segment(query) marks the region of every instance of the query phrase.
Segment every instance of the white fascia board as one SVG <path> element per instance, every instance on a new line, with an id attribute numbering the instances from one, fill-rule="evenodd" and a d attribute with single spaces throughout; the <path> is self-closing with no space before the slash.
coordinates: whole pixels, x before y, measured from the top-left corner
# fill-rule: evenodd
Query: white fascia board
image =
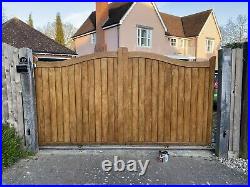
<path id="1" fill-rule="evenodd" d="M 95 31 L 88 32 L 84 34 L 71 38 L 74 39 L 84 36 L 89 35 L 95 33 L 96 33 L 96 29 Z M 114 25 L 107 26 L 103 28 L 104 30 L 120 25 L 118 24 L 112 24 Z"/>
<path id="2" fill-rule="evenodd" d="M 163 27 L 164 27 L 165 32 L 167 32 L 167 29 L 161 17 L 158 9 L 155 3 L 153 2 L 152 1 L 153 7 L 154 7 L 157 14 Z"/>

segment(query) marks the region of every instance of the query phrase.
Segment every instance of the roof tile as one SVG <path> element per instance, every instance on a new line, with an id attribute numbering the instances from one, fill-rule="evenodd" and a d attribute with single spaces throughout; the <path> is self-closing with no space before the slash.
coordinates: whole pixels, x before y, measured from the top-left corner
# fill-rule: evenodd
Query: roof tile
<path id="1" fill-rule="evenodd" d="M 40 53 L 65 54 L 70 55 L 76 55 L 76 53 L 68 48 L 58 43 L 52 39 L 48 37 L 42 33 L 31 27 L 22 21 L 16 18 L 12 18 L 6 22 L 1 26 L 3 27 L 2 34 L 3 42 L 17 48 L 21 48 L 26 47 L 31 49 L 35 52 Z"/>

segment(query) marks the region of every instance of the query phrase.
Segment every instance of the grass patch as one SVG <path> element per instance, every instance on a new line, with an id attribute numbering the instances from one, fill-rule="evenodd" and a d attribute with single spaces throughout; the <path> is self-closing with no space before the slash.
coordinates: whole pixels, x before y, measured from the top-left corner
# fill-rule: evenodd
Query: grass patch
<path id="1" fill-rule="evenodd" d="M 14 128 L 6 124 L 3 124 L 2 127 L 2 163 L 3 167 L 7 167 L 13 164 L 22 158 L 33 155 L 33 154 L 25 150 L 24 149 L 22 145 L 22 140 L 17 135 Z"/>

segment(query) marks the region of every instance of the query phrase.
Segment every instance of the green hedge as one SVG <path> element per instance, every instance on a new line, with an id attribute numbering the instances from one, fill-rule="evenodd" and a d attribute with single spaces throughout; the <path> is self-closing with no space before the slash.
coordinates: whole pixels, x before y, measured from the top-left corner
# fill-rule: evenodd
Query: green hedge
<path id="1" fill-rule="evenodd" d="M 13 164 L 21 158 L 23 158 L 29 155 L 30 155 L 30 153 L 24 150 L 22 146 L 22 142 L 20 138 L 17 135 L 14 128 L 6 124 L 3 124 L 2 127 L 2 163 L 4 168 Z"/>

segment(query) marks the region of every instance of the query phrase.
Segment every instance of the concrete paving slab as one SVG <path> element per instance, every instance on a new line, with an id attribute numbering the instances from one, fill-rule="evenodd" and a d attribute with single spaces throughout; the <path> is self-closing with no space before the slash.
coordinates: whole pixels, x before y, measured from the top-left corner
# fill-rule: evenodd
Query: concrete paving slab
<path id="1" fill-rule="evenodd" d="M 159 162 L 157 158 L 158 150 L 74 150 L 43 150 L 38 153 L 38 155 L 32 158 L 22 160 L 10 168 L 4 169 L 3 176 L 4 182 L 8 184 L 247 184 L 247 176 L 222 164 L 210 153 L 188 152 L 170 151 L 169 161 L 166 163 Z M 130 172 L 125 170 L 124 172 L 115 172 L 113 169 L 109 172 L 104 172 L 101 165 L 102 161 L 107 159 L 111 161 L 114 161 L 114 155 L 126 162 L 129 160 L 142 160 L 144 164 L 145 160 L 150 160 L 149 165 L 145 175 L 139 177 L 139 172 Z"/>

